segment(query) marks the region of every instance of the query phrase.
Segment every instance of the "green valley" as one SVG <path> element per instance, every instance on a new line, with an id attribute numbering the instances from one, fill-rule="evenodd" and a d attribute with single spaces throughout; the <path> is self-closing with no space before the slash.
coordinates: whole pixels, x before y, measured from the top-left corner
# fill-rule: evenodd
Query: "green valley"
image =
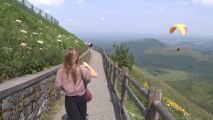
<path id="1" fill-rule="evenodd" d="M 170 47 L 163 45 L 159 41 L 155 40 L 151 40 L 147 39 L 147 41 L 142 40 L 134 42 L 134 41 L 125 43 L 130 49 L 133 53 L 137 64 L 141 67 L 145 69 L 153 75 L 170 86 L 183 95 L 192 102 L 198 106 L 212 114 L 213 108 L 213 104 L 212 102 L 213 96 L 211 92 L 213 91 L 213 66 L 212 61 L 206 61 L 205 56 L 200 52 L 192 50 L 188 48 L 182 48 L 178 52 L 175 47 Z M 133 46 L 141 46 L 142 48 Z M 149 43 L 152 42 L 152 44 Z"/>

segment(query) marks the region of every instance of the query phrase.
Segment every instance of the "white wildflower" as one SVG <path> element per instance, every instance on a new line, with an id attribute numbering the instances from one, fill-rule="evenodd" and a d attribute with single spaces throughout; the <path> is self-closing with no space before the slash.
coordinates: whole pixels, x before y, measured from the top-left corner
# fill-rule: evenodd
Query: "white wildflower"
<path id="1" fill-rule="evenodd" d="M 75 40 L 76 43 L 79 43 L 77 42 L 79 41 Z"/>
<path id="2" fill-rule="evenodd" d="M 43 44 L 45 42 L 38 40 L 37 42 L 41 44 Z"/>
<path id="3" fill-rule="evenodd" d="M 136 115 L 134 113 L 130 113 L 131 115 L 131 116 L 135 117 Z"/>
<path id="4" fill-rule="evenodd" d="M 19 30 L 23 33 L 27 33 L 27 31 L 23 30 Z"/>
<path id="5" fill-rule="evenodd" d="M 12 48 L 8 47 L 2 47 L 2 49 L 8 52 L 11 52 L 12 50 Z"/>
<path id="6" fill-rule="evenodd" d="M 22 21 L 18 19 L 17 18 L 16 22 L 22 23 Z"/>
<path id="7" fill-rule="evenodd" d="M 63 36 L 59 35 L 58 34 L 58 38 L 61 38 Z"/>
<path id="8" fill-rule="evenodd" d="M 41 50 L 43 50 L 43 48 L 38 48 Z"/>
<path id="9" fill-rule="evenodd" d="M 28 44 L 24 43 L 19 44 L 24 47 L 27 46 L 27 45 Z"/>
<path id="10" fill-rule="evenodd" d="M 36 35 L 39 33 L 33 32 L 32 33 Z"/>
<path id="11" fill-rule="evenodd" d="M 170 106 L 170 104 L 165 104 L 168 106 Z"/>
<path id="12" fill-rule="evenodd" d="M 62 42 L 62 40 L 57 39 L 58 42 Z"/>
<path id="13" fill-rule="evenodd" d="M 8 3 L 4 3 L 4 5 L 10 6 L 10 4 Z"/>

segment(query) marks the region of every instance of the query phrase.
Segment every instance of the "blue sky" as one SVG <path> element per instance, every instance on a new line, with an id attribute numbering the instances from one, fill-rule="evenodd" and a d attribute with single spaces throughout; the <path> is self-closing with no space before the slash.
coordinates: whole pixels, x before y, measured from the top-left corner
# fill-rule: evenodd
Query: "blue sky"
<path id="1" fill-rule="evenodd" d="M 212 29 L 213 27 L 213 0 L 29 0 L 30 2 L 49 13 L 59 20 L 61 26 L 73 33 L 137 33 L 167 35 L 170 27 L 172 25 L 181 23 L 186 25 L 188 28 L 188 35 L 213 35 Z M 174 34 L 180 34 L 177 30 Z"/>

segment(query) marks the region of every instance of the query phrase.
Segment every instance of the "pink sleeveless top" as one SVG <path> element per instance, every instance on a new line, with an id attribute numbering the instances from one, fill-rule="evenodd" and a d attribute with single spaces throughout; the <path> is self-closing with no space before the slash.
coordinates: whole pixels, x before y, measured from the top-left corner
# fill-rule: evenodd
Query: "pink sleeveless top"
<path id="1" fill-rule="evenodd" d="M 67 96 L 82 96 L 85 92 L 85 87 L 83 82 L 83 78 L 86 81 L 90 82 L 91 80 L 91 74 L 90 70 L 86 67 L 82 65 L 79 65 L 76 70 L 77 80 L 76 84 L 74 86 L 74 83 L 72 79 L 71 75 L 66 76 L 68 75 L 61 69 L 63 68 L 59 68 L 59 70 L 58 70 L 56 75 L 55 84 L 56 88 L 61 89 L 64 91 Z"/>

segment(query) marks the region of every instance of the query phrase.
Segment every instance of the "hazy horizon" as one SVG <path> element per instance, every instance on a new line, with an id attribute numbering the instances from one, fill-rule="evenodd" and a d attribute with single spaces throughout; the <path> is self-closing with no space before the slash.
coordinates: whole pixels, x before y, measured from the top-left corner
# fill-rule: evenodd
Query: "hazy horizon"
<path id="1" fill-rule="evenodd" d="M 168 34 L 170 35 L 164 34 L 166 35 L 160 34 L 154 34 L 132 33 L 118 33 L 114 32 L 116 33 L 76 33 L 77 36 L 86 41 L 94 40 L 98 40 L 103 41 L 101 40 L 109 39 L 111 41 L 122 41 L 135 40 L 139 40 L 145 38 L 153 38 L 157 39 L 161 41 L 169 40 L 176 41 L 183 41 L 181 42 L 193 41 L 197 42 L 198 41 L 213 41 L 213 35 L 211 36 L 210 34 L 209 36 L 203 35 L 184 36 L 174 35 Z"/>

